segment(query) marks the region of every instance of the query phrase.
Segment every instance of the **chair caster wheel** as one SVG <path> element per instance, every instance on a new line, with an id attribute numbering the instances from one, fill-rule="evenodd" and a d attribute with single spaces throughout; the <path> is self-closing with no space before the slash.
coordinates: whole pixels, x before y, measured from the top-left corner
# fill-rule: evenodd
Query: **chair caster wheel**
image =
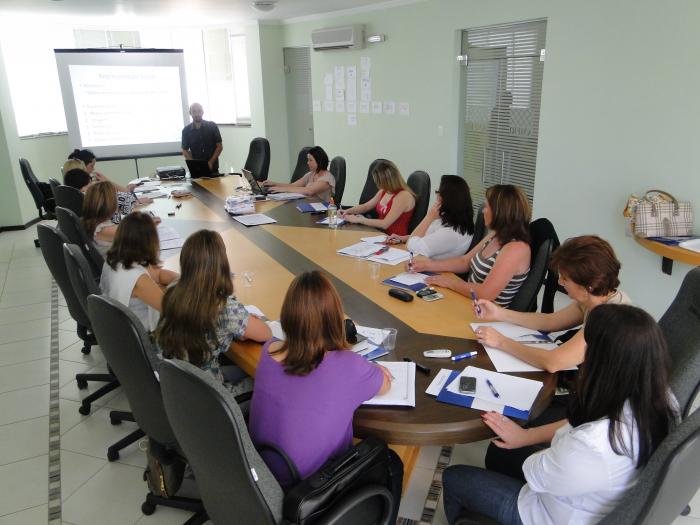
<path id="1" fill-rule="evenodd" d="M 78 410 L 80 414 L 85 415 L 89 415 L 91 411 L 91 406 L 89 405 L 81 405 Z"/>
<path id="2" fill-rule="evenodd" d="M 107 457 L 110 462 L 115 461 L 119 459 L 120 455 L 118 451 L 114 451 L 108 448 Z M 145 511 L 144 514 L 146 514 Z"/>
<path id="3" fill-rule="evenodd" d="M 86 345 L 82 347 L 81 352 L 81 353 L 85 355 L 89 355 L 91 352 L 91 347 L 90 345 Z"/>
<path id="4" fill-rule="evenodd" d="M 110 416 L 110 423 L 113 425 L 118 425 L 122 423 L 122 420 L 119 418 L 112 416 Z"/>
<path id="5" fill-rule="evenodd" d="M 40 248 L 40 243 L 38 239 L 35 239 L 34 242 L 34 244 L 36 248 Z"/>
<path id="6" fill-rule="evenodd" d="M 81 379 L 79 380 L 77 380 L 77 387 L 82 390 L 87 388 L 88 387 L 88 383 L 87 380 Z"/>
<path id="7" fill-rule="evenodd" d="M 155 505 L 152 504 L 148 502 L 144 502 L 141 507 L 142 513 L 145 515 L 151 515 L 155 512 L 156 508 Z"/>

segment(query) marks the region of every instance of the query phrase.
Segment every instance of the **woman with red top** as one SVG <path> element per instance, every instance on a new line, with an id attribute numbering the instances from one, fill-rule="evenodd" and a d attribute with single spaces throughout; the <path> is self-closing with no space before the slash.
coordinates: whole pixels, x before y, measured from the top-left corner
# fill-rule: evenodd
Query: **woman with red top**
<path id="1" fill-rule="evenodd" d="M 414 193 L 407 185 L 395 164 L 387 160 L 381 160 L 376 166 L 372 173 L 373 179 L 379 190 L 375 196 L 365 203 L 348 209 L 341 213 L 344 221 L 365 225 L 383 230 L 388 234 L 408 235 L 408 225 L 413 214 L 416 202 Z M 363 214 L 375 210 L 378 218 L 374 219 L 367 218 Z"/>

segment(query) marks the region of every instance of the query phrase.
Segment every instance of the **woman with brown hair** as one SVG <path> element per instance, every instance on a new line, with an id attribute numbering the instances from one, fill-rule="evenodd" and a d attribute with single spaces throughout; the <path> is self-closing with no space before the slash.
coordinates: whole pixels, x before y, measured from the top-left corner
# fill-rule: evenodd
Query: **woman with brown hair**
<path id="1" fill-rule="evenodd" d="M 380 160 L 376 165 L 372 173 L 373 179 L 379 190 L 368 202 L 350 208 L 342 212 L 342 218 L 347 222 L 365 225 L 383 230 L 389 235 L 394 234 L 400 236 L 408 235 L 408 226 L 414 211 L 416 202 L 414 193 L 405 182 L 398 168 L 393 162 L 386 160 Z M 367 218 L 363 214 L 374 210 L 377 215 L 376 219 Z"/>
<path id="2" fill-rule="evenodd" d="M 152 216 L 139 212 L 133 212 L 125 217 L 117 228 L 113 243 L 107 252 L 100 283 L 103 294 L 124 304 L 140 319 L 147 331 L 153 331 L 157 324 L 164 294 L 162 288 L 168 285 L 178 278 L 178 273 L 161 268 L 159 257 L 160 252 L 158 233 Z"/>
<path id="3" fill-rule="evenodd" d="M 93 238 L 98 251 L 104 255 L 111 245 L 117 230 L 117 225 L 110 219 L 117 211 L 118 206 L 117 202 L 116 191 L 112 183 L 108 181 L 101 181 L 88 186 L 83 203 L 81 222 L 88 237 Z"/>
<path id="4" fill-rule="evenodd" d="M 467 282 L 456 276 L 443 274 L 426 278 L 427 284 L 445 287 L 469 297 L 473 292 L 479 297 L 494 301 L 498 305 L 505 307 L 509 305 L 529 273 L 530 258 L 529 233 L 530 209 L 526 195 L 514 185 L 495 185 L 487 189 L 483 210 L 484 222 L 490 233 L 476 246 L 465 255 L 442 260 L 432 260 L 425 257 L 416 257 L 410 270 L 418 271 L 469 272 Z"/>
<path id="5" fill-rule="evenodd" d="M 273 445 L 286 453 L 303 479 L 315 472 L 327 460 L 346 451 L 352 444 L 352 423 L 354 411 L 365 401 L 389 390 L 391 377 L 387 370 L 350 351 L 345 336 L 343 307 L 338 293 L 328 278 L 321 271 L 305 272 L 296 277 L 288 289 L 281 311 L 281 323 L 287 341 L 269 340 L 263 348 L 257 370 L 250 415 L 250 432 L 255 445 Z M 263 452 L 263 457 L 282 486 L 291 484 L 292 478 L 286 463 L 276 454 Z"/>
<path id="6" fill-rule="evenodd" d="M 223 382 L 235 383 L 245 375 L 236 366 L 220 367 L 218 361 L 219 354 L 227 352 L 233 340 L 249 339 L 262 342 L 272 338 L 271 330 L 262 320 L 250 315 L 243 305 L 235 298 L 230 268 L 223 240 L 218 232 L 207 230 L 200 230 L 187 238 L 180 254 L 180 279 L 164 293 L 162 305 L 162 314 L 156 330 L 156 342 L 164 357 L 182 359 L 211 372 L 215 377 Z"/>

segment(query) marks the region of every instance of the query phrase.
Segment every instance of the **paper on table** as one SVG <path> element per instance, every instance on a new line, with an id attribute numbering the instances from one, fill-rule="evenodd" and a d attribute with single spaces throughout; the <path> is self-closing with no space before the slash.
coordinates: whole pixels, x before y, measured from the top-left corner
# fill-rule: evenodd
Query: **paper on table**
<path id="1" fill-rule="evenodd" d="M 429 276 L 421 273 L 413 273 L 405 272 L 395 276 L 391 278 L 391 282 L 392 281 L 409 286 L 421 283 L 425 283 L 425 279 Z"/>
<path id="2" fill-rule="evenodd" d="M 522 372 L 541 371 L 543 370 L 523 361 L 516 357 L 504 351 L 489 346 L 483 345 L 494 366 L 498 372 Z M 557 343 L 547 343 L 543 344 L 528 344 L 524 345 L 543 350 L 551 350 L 557 347 Z M 572 367 L 567 370 L 574 370 L 578 367 Z"/>
<path id="3" fill-rule="evenodd" d="M 439 395 L 453 370 L 447 369 L 441 369 L 425 391 L 426 394 L 434 396 L 438 396 Z"/>
<path id="4" fill-rule="evenodd" d="M 366 355 L 375 350 L 378 346 L 374 344 L 367 339 L 356 344 L 352 347 L 352 351 L 362 356 Z"/>
<path id="5" fill-rule="evenodd" d="M 142 192 L 138 192 L 137 190 L 136 194 L 138 198 L 149 198 L 153 199 L 165 197 L 169 194 L 161 190 L 152 190 L 154 191 L 148 190 L 150 191 Z"/>
<path id="6" fill-rule="evenodd" d="M 180 236 L 178 232 L 171 227 L 160 224 L 157 228 L 158 237 L 161 242 L 173 239 L 179 238 Z"/>
<path id="7" fill-rule="evenodd" d="M 380 364 L 386 367 L 390 371 L 394 378 L 391 383 L 391 387 L 389 391 L 382 395 L 378 395 L 362 404 L 367 405 L 392 406 L 408 406 L 415 407 L 415 362 L 381 362 Z"/>
<path id="8" fill-rule="evenodd" d="M 337 253 L 343 255 L 362 258 L 367 257 L 377 251 L 377 247 L 374 245 L 362 242 L 360 242 L 350 246 L 337 250 Z"/>
<path id="9" fill-rule="evenodd" d="M 253 305 L 245 305 L 245 309 L 249 312 L 249 314 L 255 315 L 257 317 L 262 319 L 266 319 L 266 317 L 264 314 L 257 306 Z"/>
<path id="10" fill-rule="evenodd" d="M 161 181 L 148 180 L 142 182 L 137 186 L 136 190 L 143 190 L 148 189 L 159 188 L 161 185 Z"/>
<path id="11" fill-rule="evenodd" d="M 291 200 L 299 199 L 307 197 L 304 195 L 299 193 L 285 192 L 279 193 L 270 193 L 267 195 L 268 199 L 276 201 Z"/>
<path id="12" fill-rule="evenodd" d="M 467 366 L 446 388 L 451 392 L 462 395 L 459 391 L 459 377 L 476 377 L 477 381 L 476 392 L 471 397 L 495 404 L 503 404 L 520 410 L 529 411 L 533 404 L 543 384 L 542 382 L 485 370 L 472 366 Z M 490 380 L 501 396 L 496 398 L 486 384 L 486 379 Z"/>
<path id="13" fill-rule="evenodd" d="M 377 345 L 381 345 L 381 344 L 388 333 L 388 331 L 378 328 L 374 328 L 362 326 L 356 324 L 357 333 L 367 338 L 370 343 Z"/>
<path id="14" fill-rule="evenodd" d="M 286 340 L 286 335 L 283 330 L 279 321 L 268 321 L 267 324 L 270 329 L 271 329 L 273 337 L 280 340 Z"/>
<path id="15" fill-rule="evenodd" d="M 362 237 L 361 240 L 362 241 L 366 243 L 380 244 L 385 242 L 388 236 L 384 235 L 380 235 L 378 236 Z"/>
<path id="16" fill-rule="evenodd" d="M 401 262 L 408 260 L 410 256 L 409 252 L 393 248 L 388 248 L 390 249 L 381 254 L 372 256 L 367 258 L 367 260 L 384 264 L 393 265 L 399 264 Z"/>
<path id="17" fill-rule="evenodd" d="M 329 219 L 327 218 L 324 219 L 316 222 L 318 224 L 328 225 L 329 223 Z M 345 223 L 346 222 L 345 220 L 340 218 L 336 218 L 336 225 L 339 226 Z"/>
<path id="18" fill-rule="evenodd" d="M 690 240 L 682 241 L 677 245 L 685 249 L 697 252 L 700 252 L 700 239 L 692 239 Z"/>
<path id="19" fill-rule="evenodd" d="M 179 238 L 171 239 L 163 241 L 162 239 L 160 242 L 160 250 L 163 251 L 171 249 L 181 248 L 184 245 L 185 239 Z"/>
<path id="20" fill-rule="evenodd" d="M 263 214 L 250 214 L 248 215 L 234 216 L 233 218 L 240 223 L 246 226 L 252 226 L 257 225 L 268 224 L 277 222 L 277 221 Z"/>
<path id="21" fill-rule="evenodd" d="M 310 203 L 310 205 L 313 209 L 313 210 L 318 212 L 323 211 L 327 211 L 328 207 L 328 206 L 322 203 L 318 203 L 314 202 L 316 203 Z"/>
<path id="22" fill-rule="evenodd" d="M 479 323 L 471 323 L 471 327 L 474 331 L 481 326 L 492 327 L 504 336 L 522 343 L 531 342 L 538 342 L 542 341 L 547 342 L 551 342 L 551 339 L 547 336 L 538 331 L 527 328 L 510 323 L 504 322 L 481 322 Z"/>

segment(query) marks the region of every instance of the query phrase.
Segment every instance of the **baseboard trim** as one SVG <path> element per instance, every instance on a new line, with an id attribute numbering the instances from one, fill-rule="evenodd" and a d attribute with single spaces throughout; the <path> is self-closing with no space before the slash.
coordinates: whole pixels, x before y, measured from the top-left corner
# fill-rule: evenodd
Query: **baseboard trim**
<path id="1" fill-rule="evenodd" d="M 36 218 L 23 225 L 19 225 L 5 226 L 0 227 L 0 233 L 7 231 L 17 231 L 24 230 L 43 220 L 39 217 Z"/>

